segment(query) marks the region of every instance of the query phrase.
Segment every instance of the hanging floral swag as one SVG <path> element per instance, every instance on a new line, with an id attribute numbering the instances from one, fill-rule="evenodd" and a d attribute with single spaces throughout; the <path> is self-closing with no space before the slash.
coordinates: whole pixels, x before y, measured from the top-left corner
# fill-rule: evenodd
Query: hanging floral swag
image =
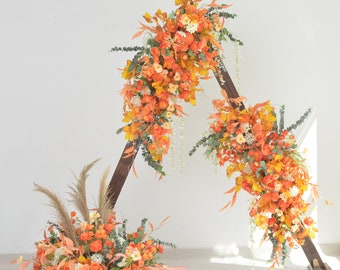
<path id="1" fill-rule="evenodd" d="M 222 209 L 235 205 L 238 192 L 244 190 L 253 196 L 249 214 L 257 227 L 264 230 L 263 240 L 270 240 L 273 245 L 272 255 L 271 259 L 274 264 L 279 264 L 279 257 L 283 264 L 287 254 L 287 248 L 303 244 L 304 238 L 308 236 L 314 238 L 317 231 L 314 220 L 306 214 L 310 204 L 304 200 L 304 194 L 311 187 L 313 200 L 317 198 L 317 191 L 315 186 L 310 182 L 311 178 L 305 165 L 305 160 L 298 149 L 295 137 L 291 131 L 301 125 L 311 111 L 310 109 L 294 124 L 284 129 L 284 105 L 280 110 L 280 120 L 277 122 L 277 116 L 269 101 L 251 106 L 246 109 L 234 108 L 230 106 L 227 99 L 212 101 L 217 112 L 210 115 L 211 122 L 209 132 L 193 148 L 188 155 L 195 153 L 198 147 L 202 146 L 206 148 L 205 153 L 207 157 L 217 161 L 220 166 L 226 166 L 226 174 L 228 178 L 232 177 L 236 172 L 235 185 L 225 193 L 228 194 L 233 193 L 232 199 Z"/>
<path id="2" fill-rule="evenodd" d="M 181 104 L 185 102 L 196 105 L 196 91 L 201 91 L 199 84 L 200 80 L 209 78 L 209 72 L 215 70 L 217 65 L 215 59 L 222 50 L 221 42 L 229 40 L 241 44 L 239 40 L 235 39 L 224 26 L 225 19 L 237 16 L 224 11 L 229 5 L 218 5 L 215 0 L 208 6 L 200 5 L 201 0 L 174 0 L 178 8 L 169 14 L 159 9 L 153 16 L 146 12 L 144 18 L 147 24 L 141 23 L 140 30 L 134 37 L 147 33 L 148 38 L 144 47 L 114 47 L 112 51 L 137 51 L 133 59 L 128 61 L 122 72 L 122 76 L 127 82 L 121 92 L 124 99 L 124 105 L 123 122 L 128 123 L 116 132 L 124 132 L 126 140 L 134 142 L 133 147 L 126 151 L 126 157 L 134 155 L 141 145 L 144 160 L 161 175 L 165 175 L 162 165 L 163 157 L 169 150 L 172 133 L 171 121 L 173 116 L 181 116 L 186 115 Z"/>
<path id="3" fill-rule="evenodd" d="M 87 173 L 97 161 L 94 161 L 83 169 L 75 184 L 70 187 L 71 200 L 76 208 L 69 213 L 66 206 L 56 194 L 48 189 L 34 183 L 34 190 L 46 195 L 49 199 L 49 203 L 57 217 L 57 221 L 48 223 L 48 227 L 44 234 L 43 239 L 35 243 L 36 253 L 33 259 L 29 260 L 21 257 L 11 263 L 20 263 L 20 270 L 25 270 L 32 262 L 34 270 L 119 270 L 131 270 L 135 269 L 146 270 L 183 270 L 183 267 L 172 268 L 158 262 L 160 260 L 159 256 L 164 250 L 165 246 L 176 248 L 173 244 L 152 238 L 151 233 L 162 225 L 168 218 L 164 219 L 162 223 L 156 228 L 144 218 L 136 231 L 127 232 L 127 219 L 120 223 L 116 220 L 115 212 L 110 206 L 106 183 L 108 175 L 108 170 L 106 170 L 100 182 L 97 208 L 89 209 L 87 204 L 86 187 Z"/>

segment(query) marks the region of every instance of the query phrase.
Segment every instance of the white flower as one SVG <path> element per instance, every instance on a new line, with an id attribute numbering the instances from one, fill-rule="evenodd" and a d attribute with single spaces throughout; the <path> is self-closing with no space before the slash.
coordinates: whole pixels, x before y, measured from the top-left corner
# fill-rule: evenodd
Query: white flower
<path id="1" fill-rule="evenodd" d="M 150 95 L 151 94 L 151 90 L 148 88 L 144 88 L 144 92 L 146 95 Z"/>
<path id="2" fill-rule="evenodd" d="M 239 133 L 236 138 L 237 143 L 242 144 L 246 142 L 246 140 L 242 134 L 243 133 Z"/>
<path id="3" fill-rule="evenodd" d="M 96 253 L 91 256 L 91 261 L 97 262 L 97 263 L 101 264 L 103 261 L 103 255 L 99 253 Z"/>
<path id="4" fill-rule="evenodd" d="M 190 23 L 186 25 L 186 30 L 191 33 L 193 33 L 197 31 L 198 27 L 198 23 L 192 22 L 190 22 Z"/>
<path id="5" fill-rule="evenodd" d="M 282 202 L 286 202 L 288 198 L 286 194 L 284 193 L 282 193 L 278 196 L 284 201 Z"/>
<path id="6" fill-rule="evenodd" d="M 177 31 L 177 34 L 183 37 L 186 37 L 186 33 L 182 31 Z"/>
<path id="7" fill-rule="evenodd" d="M 283 214 L 282 210 L 278 209 L 275 210 L 276 215 L 280 217 L 280 216 L 284 215 Z"/>
<path id="8" fill-rule="evenodd" d="M 185 14 L 183 14 L 180 18 L 180 22 L 185 25 L 189 24 L 191 21 L 189 17 L 190 16 L 188 16 Z"/>
<path id="9" fill-rule="evenodd" d="M 275 191 L 280 191 L 282 186 L 282 184 L 280 183 L 275 183 L 274 185 Z"/>
<path id="10" fill-rule="evenodd" d="M 125 239 L 122 237 L 118 237 L 118 240 L 121 245 L 125 242 Z"/>
<path id="11" fill-rule="evenodd" d="M 293 197 L 297 196 L 299 193 L 299 189 L 295 186 L 294 186 L 290 188 L 289 191 L 290 195 Z"/>
<path id="12" fill-rule="evenodd" d="M 116 265 L 121 268 L 122 268 L 126 266 L 126 258 L 125 257 Z"/>
<path id="13" fill-rule="evenodd" d="M 300 220 L 298 218 L 294 218 L 296 219 L 292 220 L 292 224 L 291 231 L 294 232 L 295 232 L 299 229 L 300 225 Z"/>
<path id="14" fill-rule="evenodd" d="M 155 62 L 153 65 L 153 67 L 156 73 L 161 73 L 163 70 L 162 64 L 161 66 L 160 64 Z"/>
<path id="15" fill-rule="evenodd" d="M 173 93 L 171 94 L 175 93 L 178 88 L 178 85 L 170 83 L 169 82 L 168 89 L 167 88 L 168 92 Z"/>
<path id="16" fill-rule="evenodd" d="M 137 261 L 141 260 L 141 255 L 139 251 L 138 250 L 134 250 L 131 255 L 130 255 L 133 260 L 133 261 Z"/>
<path id="17" fill-rule="evenodd" d="M 295 225 L 299 225 L 300 223 L 300 222 L 299 218 L 294 218 L 296 219 L 292 220 L 292 224 Z"/>
<path id="18" fill-rule="evenodd" d="M 131 99 L 131 104 L 135 106 L 140 106 L 141 104 L 141 100 L 139 96 L 133 96 Z"/>
<path id="19" fill-rule="evenodd" d="M 291 231 L 294 233 L 295 232 L 299 229 L 299 225 L 296 224 L 291 227 Z"/>
<path id="20" fill-rule="evenodd" d="M 78 270 L 83 264 L 80 263 L 76 263 L 74 269 L 74 270 Z"/>
<path id="21" fill-rule="evenodd" d="M 57 248 L 54 253 L 54 258 L 52 262 L 53 265 L 57 265 L 59 262 L 60 256 L 64 255 L 66 248 L 64 247 L 59 247 L 61 248 Z"/>
<path id="22" fill-rule="evenodd" d="M 299 209 L 295 207 L 293 207 L 293 209 L 292 207 L 290 211 L 291 215 L 298 216 L 300 213 Z M 294 220 L 294 222 L 297 222 L 299 220 Z"/>
<path id="23" fill-rule="evenodd" d="M 100 214 L 97 212 L 93 212 L 91 213 L 90 214 L 90 218 L 91 222 L 95 222 L 96 221 L 100 218 Z"/>

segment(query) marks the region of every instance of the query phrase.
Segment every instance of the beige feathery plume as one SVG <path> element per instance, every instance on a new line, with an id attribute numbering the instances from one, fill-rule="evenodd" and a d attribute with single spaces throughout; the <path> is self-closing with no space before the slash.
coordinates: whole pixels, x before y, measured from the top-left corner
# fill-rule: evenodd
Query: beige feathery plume
<path id="1" fill-rule="evenodd" d="M 71 192 L 68 193 L 71 195 L 71 202 L 73 202 L 75 206 L 79 211 L 81 215 L 86 222 L 90 223 L 90 214 L 87 202 L 86 185 L 86 181 L 88 176 L 87 174 L 89 171 L 95 164 L 100 159 L 97 159 L 83 168 L 80 174 L 79 178 L 75 176 L 76 180 L 77 178 L 77 183 L 72 186 L 70 186 Z"/>
<path id="2" fill-rule="evenodd" d="M 104 222 L 107 222 L 108 219 L 113 210 L 111 206 L 110 207 L 110 202 L 108 196 L 108 188 L 106 184 L 107 179 L 109 174 L 109 168 L 107 168 L 102 176 L 100 183 L 100 185 L 98 197 L 98 211 Z"/>
<path id="3" fill-rule="evenodd" d="M 64 230 L 65 236 L 71 239 L 76 246 L 78 242 L 76 237 L 76 233 L 69 214 L 64 205 L 58 197 L 54 192 L 52 192 L 46 188 L 34 183 L 34 190 L 40 192 L 44 194 L 48 197 L 50 201 L 48 205 L 53 208 L 57 215 L 58 221 L 58 223 L 62 228 Z"/>

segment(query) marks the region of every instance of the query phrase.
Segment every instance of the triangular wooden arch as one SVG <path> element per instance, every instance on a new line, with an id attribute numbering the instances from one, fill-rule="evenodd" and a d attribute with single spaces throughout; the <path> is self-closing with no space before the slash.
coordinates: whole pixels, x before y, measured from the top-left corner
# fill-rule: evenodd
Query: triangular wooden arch
<path id="1" fill-rule="evenodd" d="M 135 154 L 128 157 L 124 156 L 125 151 L 134 145 L 133 141 L 128 141 L 125 146 L 109 184 L 108 190 L 108 194 L 112 208 L 114 208 L 125 182 L 133 163 L 138 151 L 136 148 Z M 226 92 L 228 97 L 232 100 L 240 97 L 232 80 L 221 58 L 217 57 L 215 60 L 218 62 L 216 70 L 214 71 L 214 75 L 220 86 Z M 305 237 L 303 243 L 302 248 L 309 262 L 312 269 L 331 269 L 328 265 L 324 263 L 310 237 Z M 233 103 L 231 100 L 231 105 L 235 108 L 236 107 L 244 108 L 244 103 L 239 104 Z"/>

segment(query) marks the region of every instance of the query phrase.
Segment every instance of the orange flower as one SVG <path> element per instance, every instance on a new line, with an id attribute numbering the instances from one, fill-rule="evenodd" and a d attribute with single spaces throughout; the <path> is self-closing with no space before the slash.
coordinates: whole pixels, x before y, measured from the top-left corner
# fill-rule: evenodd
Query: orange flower
<path id="1" fill-rule="evenodd" d="M 115 225 L 112 223 L 106 223 L 104 226 L 104 228 L 108 234 L 115 228 Z"/>
<path id="2" fill-rule="evenodd" d="M 81 233 L 80 238 L 82 241 L 87 241 L 91 240 L 91 239 L 94 235 L 95 234 L 91 231 L 88 231 Z"/>
<path id="3" fill-rule="evenodd" d="M 305 225 L 310 226 L 314 224 L 314 220 L 310 217 L 306 217 L 303 222 L 305 223 L 303 224 L 307 224 Z"/>
<path id="4" fill-rule="evenodd" d="M 99 263 L 95 262 L 93 263 L 91 263 L 89 270 L 100 270 L 104 269 Z"/>
<path id="5" fill-rule="evenodd" d="M 95 237 L 99 239 L 103 239 L 107 238 L 107 234 L 105 230 L 103 229 L 98 229 L 95 234 Z"/>
<path id="6" fill-rule="evenodd" d="M 90 251 L 94 252 L 98 252 L 102 250 L 103 247 L 102 244 L 101 240 L 96 240 L 90 243 Z"/>

